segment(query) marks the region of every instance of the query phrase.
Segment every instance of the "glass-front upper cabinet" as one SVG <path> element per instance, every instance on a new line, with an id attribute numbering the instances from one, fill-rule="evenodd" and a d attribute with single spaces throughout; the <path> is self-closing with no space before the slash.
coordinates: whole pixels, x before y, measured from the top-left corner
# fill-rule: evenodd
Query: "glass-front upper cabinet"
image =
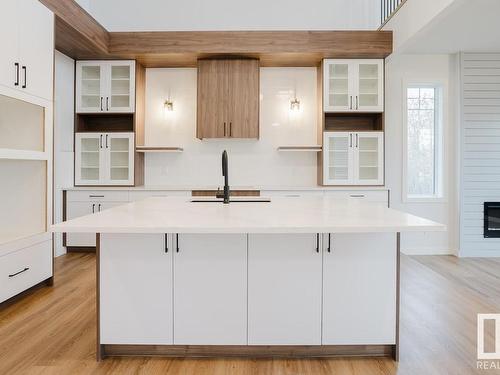
<path id="1" fill-rule="evenodd" d="M 121 60 L 116 61 L 78 61 L 76 67 L 76 113 L 99 113 L 103 112 L 112 113 L 133 113 L 135 110 L 135 61 Z"/>
<path id="2" fill-rule="evenodd" d="M 384 108 L 384 94 L 383 92 L 384 74 L 383 70 L 384 66 L 382 59 L 328 59 L 324 61 L 324 69 L 323 73 L 324 77 L 324 112 L 383 112 Z"/>
<path id="3" fill-rule="evenodd" d="M 357 169 L 355 174 L 356 182 L 361 185 L 383 185 L 383 132 L 358 132 L 354 135 L 355 137 L 354 144 L 356 148 L 356 159 L 355 164 Z"/>

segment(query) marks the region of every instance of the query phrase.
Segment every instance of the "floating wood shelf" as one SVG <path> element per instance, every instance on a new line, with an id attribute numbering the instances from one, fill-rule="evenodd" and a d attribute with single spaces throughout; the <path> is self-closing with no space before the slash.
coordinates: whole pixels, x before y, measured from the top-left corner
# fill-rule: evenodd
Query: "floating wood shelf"
<path id="1" fill-rule="evenodd" d="M 136 152 L 149 153 L 154 153 L 152 152 L 161 153 L 179 153 L 184 151 L 184 149 L 180 147 L 171 147 L 151 146 L 136 146 Z"/>
<path id="2" fill-rule="evenodd" d="M 318 145 L 306 145 L 304 146 L 282 146 L 278 147 L 278 151 L 283 152 L 321 152 L 322 150 L 322 146 Z"/>

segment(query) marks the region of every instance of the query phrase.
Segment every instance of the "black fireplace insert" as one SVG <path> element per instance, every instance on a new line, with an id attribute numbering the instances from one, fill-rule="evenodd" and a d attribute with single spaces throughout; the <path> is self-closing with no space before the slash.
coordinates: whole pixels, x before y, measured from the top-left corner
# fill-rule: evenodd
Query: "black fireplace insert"
<path id="1" fill-rule="evenodd" d="M 500 238 L 500 202 L 484 202 L 484 238 Z"/>

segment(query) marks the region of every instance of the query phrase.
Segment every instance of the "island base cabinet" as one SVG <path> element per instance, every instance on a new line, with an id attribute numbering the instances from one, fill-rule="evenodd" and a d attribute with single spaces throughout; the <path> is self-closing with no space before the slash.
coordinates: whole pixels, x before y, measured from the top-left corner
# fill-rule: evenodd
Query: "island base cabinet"
<path id="1" fill-rule="evenodd" d="M 173 344 L 172 271 L 172 252 L 169 245 L 170 237 L 162 234 L 100 234 L 99 261 L 100 344 Z"/>
<path id="2" fill-rule="evenodd" d="M 321 284 L 322 260 L 316 234 L 249 234 L 248 243 L 248 345 L 321 345 Z"/>
<path id="3" fill-rule="evenodd" d="M 176 236 L 174 263 L 174 344 L 181 345 L 247 345 L 247 234 L 180 234 Z"/>
<path id="4" fill-rule="evenodd" d="M 323 324 L 322 345 L 396 345 L 397 266 L 397 242 L 396 233 L 380 233 L 374 234 L 356 233 L 354 234 L 330 234 L 330 241 L 327 234 L 324 241 L 325 245 L 323 268 Z"/>

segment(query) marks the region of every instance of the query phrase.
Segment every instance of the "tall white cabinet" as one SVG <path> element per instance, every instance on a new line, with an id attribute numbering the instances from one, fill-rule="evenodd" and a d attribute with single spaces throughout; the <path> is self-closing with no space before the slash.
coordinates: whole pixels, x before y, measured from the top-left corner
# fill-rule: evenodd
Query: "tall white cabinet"
<path id="1" fill-rule="evenodd" d="M 384 132 L 325 132 L 323 143 L 324 160 L 323 165 L 323 173 L 325 185 L 383 185 L 384 177 L 383 148 Z"/>
<path id="2" fill-rule="evenodd" d="M 77 61 L 76 66 L 76 113 L 133 113 L 135 110 L 135 61 L 131 60 L 124 60 L 106 61 L 101 60 L 97 61 Z"/>
<path id="3" fill-rule="evenodd" d="M 0 85 L 27 94 L 52 101 L 54 38 L 54 16 L 52 12 L 37 0 L 2 0 L 0 7 L 0 46 L 2 53 L 0 60 Z"/>
<path id="4" fill-rule="evenodd" d="M 37 0 L 5 0 L 0 3 L 0 46 L 2 50 L 0 57 L 0 182 L 0 204 L 2 211 L 0 218 L 0 303 L 43 281 L 52 282 L 52 236 L 47 229 L 52 224 L 53 86 L 54 24 L 54 14 Z"/>
<path id="5" fill-rule="evenodd" d="M 75 185 L 134 185 L 134 133 L 128 132 L 120 132 L 100 133 L 84 132 L 75 134 Z"/>
<path id="6" fill-rule="evenodd" d="M 324 112 L 384 112 L 384 99 L 383 95 L 384 79 L 384 64 L 382 59 L 328 59 L 323 62 L 324 69 L 323 73 L 324 77 Z"/>

